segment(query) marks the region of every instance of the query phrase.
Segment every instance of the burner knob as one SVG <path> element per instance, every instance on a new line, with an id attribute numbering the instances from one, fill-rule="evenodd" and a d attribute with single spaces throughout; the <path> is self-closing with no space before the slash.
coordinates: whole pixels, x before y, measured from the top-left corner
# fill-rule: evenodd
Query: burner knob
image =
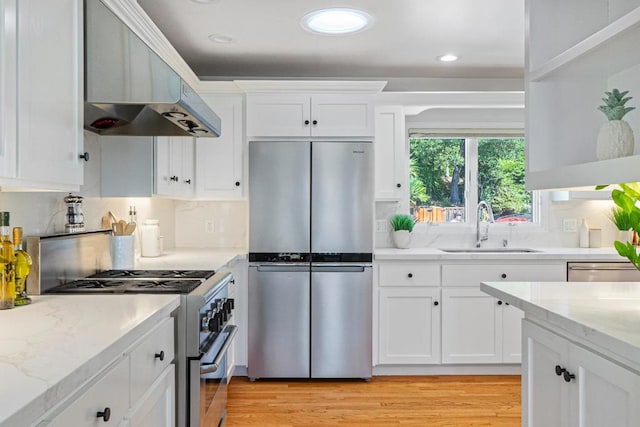
<path id="1" fill-rule="evenodd" d="M 216 316 L 213 318 L 209 319 L 208 326 L 208 332 L 215 333 L 217 333 L 219 329 L 219 326 L 217 318 L 217 313 Z"/>
<path id="2" fill-rule="evenodd" d="M 235 305 L 234 303 L 234 299 L 232 298 L 230 298 L 226 301 L 228 301 L 231 309 L 232 309 L 236 308 L 233 306 Z"/>

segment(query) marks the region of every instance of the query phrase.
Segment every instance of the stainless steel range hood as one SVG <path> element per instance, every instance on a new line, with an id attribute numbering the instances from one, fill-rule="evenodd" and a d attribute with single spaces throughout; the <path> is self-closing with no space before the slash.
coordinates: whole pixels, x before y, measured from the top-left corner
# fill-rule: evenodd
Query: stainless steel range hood
<path id="1" fill-rule="evenodd" d="M 172 136 L 219 136 L 221 131 L 221 120 L 179 75 L 154 52 L 111 11 L 99 0 L 86 0 L 85 5 L 85 88 L 84 129 L 103 135 Z"/>

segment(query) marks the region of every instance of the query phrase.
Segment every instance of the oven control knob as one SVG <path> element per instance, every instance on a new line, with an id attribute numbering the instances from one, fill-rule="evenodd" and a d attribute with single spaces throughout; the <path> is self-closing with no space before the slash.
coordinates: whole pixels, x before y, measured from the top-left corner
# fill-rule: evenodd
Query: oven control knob
<path id="1" fill-rule="evenodd" d="M 210 318 L 206 316 L 203 316 L 201 320 L 201 331 L 204 332 L 210 332 L 209 327 Z"/>
<path id="2" fill-rule="evenodd" d="M 227 298 L 227 301 L 229 305 L 231 310 L 233 310 L 235 308 L 234 305 L 234 300 L 233 298 L 229 298 L 228 300 Z"/>
<path id="3" fill-rule="evenodd" d="M 214 317 L 214 318 L 209 319 L 208 326 L 208 332 L 215 333 L 217 333 L 219 330 L 219 326 L 217 318 L 217 313 Z"/>

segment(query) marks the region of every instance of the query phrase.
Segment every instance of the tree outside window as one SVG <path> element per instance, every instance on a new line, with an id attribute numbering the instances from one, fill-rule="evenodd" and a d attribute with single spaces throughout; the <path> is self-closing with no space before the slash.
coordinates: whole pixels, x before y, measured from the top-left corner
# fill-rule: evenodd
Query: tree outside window
<path id="1" fill-rule="evenodd" d="M 491 205 L 496 222 L 532 222 L 532 193 L 525 189 L 525 147 L 523 138 L 410 138 L 410 199 L 411 211 L 418 221 L 439 223 L 450 222 L 466 222 L 467 206 L 474 206 L 480 200 L 488 201 Z M 477 183 L 477 187 L 469 188 L 469 182 Z"/>

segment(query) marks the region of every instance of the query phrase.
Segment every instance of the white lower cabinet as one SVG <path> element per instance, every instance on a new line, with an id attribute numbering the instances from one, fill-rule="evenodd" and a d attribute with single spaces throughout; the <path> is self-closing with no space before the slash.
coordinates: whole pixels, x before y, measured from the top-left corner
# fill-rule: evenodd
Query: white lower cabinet
<path id="1" fill-rule="evenodd" d="M 449 364 L 462 363 L 502 363 L 502 313 L 496 299 L 480 291 L 478 287 L 462 287 L 458 288 L 442 288 L 442 361 Z"/>
<path id="2" fill-rule="evenodd" d="M 640 406 L 636 405 L 640 398 L 640 377 L 638 373 L 529 321 L 524 319 L 523 326 L 524 344 L 526 351 L 523 361 L 523 426 L 530 427 L 566 426 L 592 427 L 603 426 L 630 427 L 640 425 Z"/>
<path id="3" fill-rule="evenodd" d="M 174 427 L 176 419 L 175 412 L 175 371 L 172 362 L 174 358 L 174 318 L 166 318 L 140 339 L 117 360 L 112 367 L 99 374 L 80 390 L 73 393 L 77 396 L 64 408 L 54 410 L 50 415 L 44 417 L 38 426 L 57 427 L 110 425 L 132 427 Z"/>
<path id="4" fill-rule="evenodd" d="M 383 364 L 431 364 L 440 362 L 440 287 L 386 287 L 379 290 L 379 350 L 378 361 Z"/>

